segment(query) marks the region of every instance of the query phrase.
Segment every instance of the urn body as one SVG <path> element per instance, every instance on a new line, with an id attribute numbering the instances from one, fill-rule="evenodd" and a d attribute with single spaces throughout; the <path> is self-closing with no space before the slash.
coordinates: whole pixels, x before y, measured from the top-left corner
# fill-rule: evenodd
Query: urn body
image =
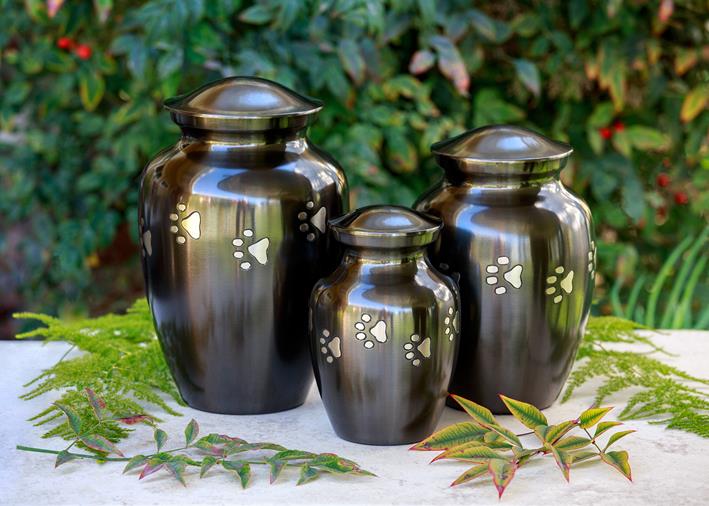
<path id="1" fill-rule="evenodd" d="M 432 148 L 445 172 L 444 181 L 419 199 L 416 208 L 441 218 L 445 225 L 439 240 L 432 248 L 432 261 L 458 281 L 462 303 L 460 348 L 450 392 L 473 400 L 500 414 L 507 411 L 498 394 L 502 394 L 545 408 L 556 399 L 570 371 L 589 314 L 596 260 L 590 210 L 560 182 L 559 175 L 572 149 L 523 128 L 498 126 L 477 129 L 451 140 L 436 144 Z"/>
<path id="2" fill-rule="evenodd" d="M 159 340 L 182 397 L 190 406 L 207 411 L 234 414 L 255 414 L 290 409 L 303 403 L 312 381 L 307 334 L 307 301 L 314 283 L 335 266 L 336 254 L 326 235 L 326 218 L 339 216 L 346 210 L 347 188 L 345 176 L 334 160 L 311 144 L 304 132 L 321 105 L 268 81 L 250 78 L 230 78 L 208 86 L 167 105 L 184 132 L 177 144 L 156 156 L 144 170 L 140 194 L 139 213 L 146 290 Z"/>
<path id="3" fill-rule="evenodd" d="M 453 281 L 435 270 L 427 258 L 424 245 L 433 239 L 440 225 L 409 210 L 388 206 L 376 206 L 356 211 L 334 222 L 332 232 L 346 247 L 343 261 L 334 273 L 316 285 L 311 298 L 311 341 L 314 370 L 321 397 L 334 430 L 343 439 L 366 444 L 390 445 L 410 443 L 423 439 L 434 430 L 444 407 L 458 343 L 458 295 Z"/>

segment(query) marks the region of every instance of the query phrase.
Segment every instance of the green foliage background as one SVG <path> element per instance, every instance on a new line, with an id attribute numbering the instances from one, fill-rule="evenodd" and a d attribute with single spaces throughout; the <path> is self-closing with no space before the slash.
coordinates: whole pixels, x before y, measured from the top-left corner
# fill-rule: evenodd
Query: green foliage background
<path id="1" fill-rule="evenodd" d="M 119 278 L 98 276 L 106 252 L 136 238 L 136 196 L 141 168 L 154 153 L 175 140 L 179 132 L 160 107 L 164 99 L 225 75 L 260 75 L 325 100 L 327 105 L 310 136 L 343 163 L 353 189 L 354 206 L 382 202 L 408 204 L 440 175 L 428 152 L 430 143 L 469 128 L 490 123 L 522 124 L 572 144 L 577 150 L 563 180 L 591 204 L 600 240 L 599 308 L 604 312 L 607 288 L 620 278 L 616 295 L 629 291 L 638 274 L 656 272 L 675 243 L 705 227 L 709 210 L 709 147 L 707 5 L 704 0 L 439 1 L 433 0 L 299 0 L 226 1 L 0 0 L 3 21 L 0 33 L 0 276 L 6 289 L 19 290 L 34 310 L 55 311 L 87 299 L 87 294 L 107 291 Z M 61 36 L 91 48 L 91 56 L 61 46 Z M 702 281 L 694 305 L 709 296 Z M 131 256 L 131 271 L 139 269 Z"/>

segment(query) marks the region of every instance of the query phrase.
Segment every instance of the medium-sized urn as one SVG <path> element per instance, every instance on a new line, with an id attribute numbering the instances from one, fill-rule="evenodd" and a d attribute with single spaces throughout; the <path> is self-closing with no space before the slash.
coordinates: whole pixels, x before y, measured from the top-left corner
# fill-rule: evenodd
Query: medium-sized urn
<path id="1" fill-rule="evenodd" d="M 445 226 L 431 254 L 435 264 L 458 281 L 462 303 L 460 351 L 450 392 L 473 400 L 498 413 L 507 412 L 499 393 L 546 408 L 556 399 L 570 371 L 589 314 L 596 261 L 596 250 L 590 211 L 584 202 L 565 187 L 558 177 L 573 150 L 569 145 L 549 139 L 528 129 L 514 126 L 490 126 L 476 129 L 433 145 L 432 150 L 445 173 L 442 182 L 420 198 L 415 208 L 441 218 Z"/>
<path id="2" fill-rule="evenodd" d="M 441 221 L 405 208 L 392 206 L 374 206 L 358 210 L 331 222 L 332 234 L 345 248 L 344 257 L 339 267 L 328 277 L 317 284 L 311 297 L 310 312 L 311 349 L 316 379 L 325 408 L 336 433 L 344 439 L 365 444 L 392 445 L 416 442 L 428 436 L 435 428 L 444 407 L 458 346 L 459 302 L 454 281 L 433 268 L 427 257 L 426 247 L 438 237 Z"/>

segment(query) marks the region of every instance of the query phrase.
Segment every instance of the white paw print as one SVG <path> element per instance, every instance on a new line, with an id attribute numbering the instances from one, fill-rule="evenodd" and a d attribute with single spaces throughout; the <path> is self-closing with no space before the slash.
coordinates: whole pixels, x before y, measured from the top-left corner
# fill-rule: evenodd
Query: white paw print
<path id="1" fill-rule="evenodd" d="M 562 301 L 564 293 L 569 294 L 573 291 L 573 286 L 574 271 L 570 270 L 564 277 L 565 270 L 563 266 L 559 266 L 554 270 L 555 274 L 548 276 L 546 280 L 547 287 L 546 292 L 547 295 L 553 295 L 553 301 L 556 305 Z"/>
<path id="2" fill-rule="evenodd" d="M 592 278 L 595 273 L 596 268 L 597 254 L 597 249 L 595 241 L 591 241 L 590 247 L 590 251 L 588 253 L 588 271 L 591 275 Z"/>
<path id="3" fill-rule="evenodd" d="M 410 342 L 405 343 L 403 347 L 406 352 L 404 357 L 408 360 L 411 361 L 412 365 L 418 367 L 421 363 L 421 356 L 425 359 L 429 358 L 431 355 L 431 339 L 428 337 L 421 341 L 421 337 L 417 334 L 412 334 L 410 337 Z M 416 356 L 418 351 L 419 356 Z"/>
<path id="4" fill-rule="evenodd" d="M 444 322 L 445 327 L 444 329 L 444 333 L 449 339 L 451 341 L 453 340 L 459 331 L 458 326 L 459 324 L 458 313 L 453 307 L 449 307 Z"/>
<path id="5" fill-rule="evenodd" d="M 336 359 L 341 358 L 341 340 L 338 336 L 334 337 L 328 342 L 328 338 L 330 337 L 330 331 L 326 329 L 322 331 L 322 336 L 319 340 L 321 346 L 320 350 L 322 354 L 326 356 L 325 359 L 327 363 L 332 363 Z"/>
<path id="6" fill-rule="evenodd" d="M 268 249 L 271 241 L 266 237 L 250 244 L 246 249 L 248 253 L 261 265 L 265 265 L 268 260 Z M 233 255 L 239 262 L 238 264 L 241 269 L 245 270 L 249 270 L 252 266 L 251 262 L 244 260 L 245 254 L 242 248 L 246 242 L 241 237 L 237 237 L 231 242 L 236 248 Z M 247 238 L 252 238 L 254 234 L 252 229 L 245 229 L 243 232 L 243 236 Z"/>
<path id="7" fill-rule="evenodd" d="M 152 242 L 151 231 L 145 227 L 145 220 L 141 217 L 139 221 L 141 234 L 140 237 L 140 243 L 142 247 L 141 252 L 143 256 L 152 256 Z"/>
<path id="8" fill-rule="evenodd" d="M 327 211 L 325 207 L 321 206 L 317 212 L 313 213 L 313 209 L 315 208 L 315 203 L 311 200 L 305 204 L 306 211 L 301 211 L 298 215 L 298 220 L 300 221 L 299 230 L 306 234 L 306 239 L 309 241 L 313 241 L 317 238 L 313 228 L 320 232 L 322 235 L 326 230 L 326 223 Z"/>
<path id="9" fill-rule="evenodd" d="M 369 324 L 372 320 L 372 316 L 364 312 L 361 316 L 360 321 L 356 322 L 354 326 L 357 331 L 355 335 L 355 338 L 360 341 L 364 341 L 363 345 L 367 349 L 371 349 L 375 346 L 375 342 L 369 338 L 367 331 L 378 343 L 383 343 L 387 341 L 388 337 L 386 332 L 387 328 L 386 322 L 380 320 L 375 324 L 366 329 L 366 324 Z"/>
<path id="10" fill-rule="evenodd" d="M 186 205 L 183 203 L 178 203 L 176 206 L 177 213 L 171 213 L 169 216 L 169 220 L 173 223 L 170 227 L 170 232 L 176 235 L 176 242 L 179 244 L 183 244 L 186 242 L 186 238 L 181 231 L 182 230 L 190 237 L 195 240 L 200 238 L 201 234 L 201 217 L 199 212 L 195 211 L 184 217 L 186 210 Z"/>
<path id="11" fill-rule="evenodd" d="M 507 293 L 507 287 L 500 281 L 499 276 L 502 270 L 507 269 L 501 276 L 512 288 L 519 289 L 522 285 L 522 277 L 523 266 L 518 264 L 508 269 L 510 262 L 509 256 L 501 256 L 497 258 L 496 264 L 491 264 L 486 267 L 486 271 L 487 275 L 485 280 L 488 285 L 495 286 L 495 294 L 501 295 Z"/>

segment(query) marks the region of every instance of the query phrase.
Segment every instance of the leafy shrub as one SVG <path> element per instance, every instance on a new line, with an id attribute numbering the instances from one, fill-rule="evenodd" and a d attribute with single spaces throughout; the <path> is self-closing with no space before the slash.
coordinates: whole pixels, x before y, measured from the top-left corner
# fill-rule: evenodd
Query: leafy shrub
<path id="1" fill-rule="evenodd" d="M 219 0 L 81 1 L 0 0 L 4 22 L 0 32 L 0 152 L 2 239 L 5 275 L 40 309 L 51 310 L 59 302 L 85 295 L 101 251 L 116 245 L 117 232 L 127 223 L 134 239 L 139 170 L 156 151 L 175 140 L 178 131 L 160 107 L 165 98 L 225 75 L 261 75 L 325 100 L 327 105 L 311 136 L 340 160 L 352 182 L 354 205 L 383 202 L 408 204 L 440 175 L 428 152 L 431 142 L 486 123 L 517 123 L 570 142 L 577 150 L 564 179 L 591 204 L 599 231 L 601 272 L 605 279 L 621 277 L 630 287 L 637 272 L 656 270 L 679 237 L 701 230 L 709 210 L 708 77 L 704 0 L 580 0 L 544 2 L 509 1 L 472 3 L 464 0 L 264 0 L 255 2 Z"/>

